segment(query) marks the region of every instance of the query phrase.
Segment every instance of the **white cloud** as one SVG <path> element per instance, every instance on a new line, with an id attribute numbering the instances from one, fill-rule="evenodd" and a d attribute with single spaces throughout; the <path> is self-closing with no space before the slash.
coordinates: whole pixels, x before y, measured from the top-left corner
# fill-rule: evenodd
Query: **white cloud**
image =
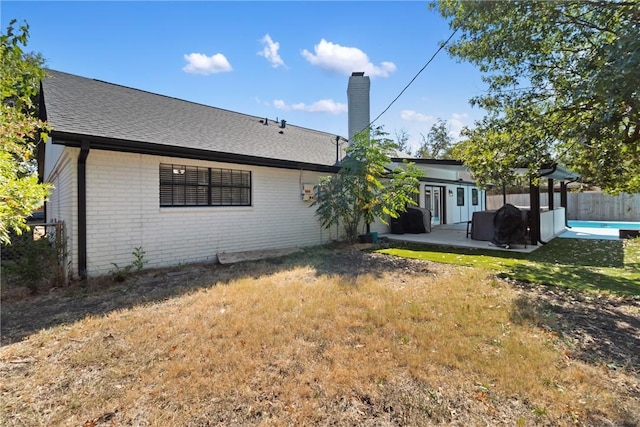
<path id="1" fill-rule="evenodd" d="M 192 53 L 183 56 L 188 63 L 181 69 L 187 73 L 207 75 L 222 72 L 228 72 L 233 69 L 227 59 L 223 54 L 219 53 L 209 56 L 199 53 Z"/>
<path id="2" fill-rule="evenodd" d="M 282 110 L 289 111 L 292 109 L 286 105 L 284 101 L 279 99 L 280 100 L 274 100 L 273 102 L 273 106 L 278 109 Z"/>
<path id="3" fill-rule="evenodd" d="M 436 123 L 439 117 L 446 118 L 446 122 L 449 128 L 449 135 L 456 142 L 461 139 L 460 132 L 464 126 L 468 126 L 471 119 L 467 113 L 451 113 L 447 119 L 446 116 L 437 116 L 424 114 L 413 110 L 402 110 L 400 114 L 402 120 L 409 123 L 406 129 L 410 137 L 409 142 L 414 149 L 420 146 L 421 141 L 419 139 L 420 135 L 427 135 L 430 130 L 432 125 Z"/>
<path id="4" fill-rule="evenodd" d="M 450 120 L 448 122 L 450 126 L 450 135 L 456 140 L 460 140 L 460 133 L 463 127 L 466 126 L 466 122 L 469 118 L 468 114 L 464 113 L 463 114 L 453 113 Z"/>
<path id="5" fill-rule="evenodd" d="M 428 115 L 423 114 L 418 112 L 414 110 L 401 110 L 401 119 L 406 121 L 427 122 L 435 122 L 435 117 Z"/>
<path id="6" fill-rule="evenodd" d="M 255 99 L 256 103 L 262 105 L 262 106 L 271 107 L 272 105 L 272 103 L 267 101 L 263 101 L 263 100 L 256 96 Z"/>
<path id="7" fill-rule="evenodd" d="M 396 65 L 392 62 L 385 61 L 377 65 L 372 63 L 366 53 L 357 48 L 342 46 L 322 39 L 314 48 L 315 55 L 304 48 L 301 55 L 310 63 L 328 71 L 348 75 L 355 71 L 364 71 L 366 75 L 373 77 L 387 77 L 397 69 Z"/>
<path id="8" fill-rule="evenodd" d="M 315 102 L 315 103 L 308 105 L 304 103 L 286 104 L 283 100 L 279 99 L 273 101 L 273 106 L 278 109 L 286 111 L 294 111 L 319 112 L 335 114 L 338 114 L 347 112 L 347 104 L 336 102 L 330 99 L 323 99 Z"/>
<path id="9" fill-rule="evenodd" d="M 272 64 L 272 67 L 276 68 L 280 66 L 286 67 L 283 61 L 278 52 L 280 47 L 279 42 L 274 42 L 268 33 L 260 41 L 264 46 L 263 50 L 257 54 L 264 57 Z"/>
<path id="10" fill-rule="evenodd" d="M 457 113 L 452 113 L 452 120 L 463 120 L 468 118 L 469 117 L 468 114 L 464 113 L 461 114 Z"/>

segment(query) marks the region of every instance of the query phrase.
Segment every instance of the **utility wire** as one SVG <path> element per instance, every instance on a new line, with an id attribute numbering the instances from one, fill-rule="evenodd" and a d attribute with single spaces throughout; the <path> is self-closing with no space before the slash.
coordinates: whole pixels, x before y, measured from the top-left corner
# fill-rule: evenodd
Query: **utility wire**
<path id="1" fill-rule="evenodd" d="M 388 111 L 391 107 L 409 87 L 426 68 L 455 35 L 460 27 L 459 25 L 451 34 L 439 47 L 436 51 L 420 70 L 416 74 L 411 80 L 384 110 L 373 120 L 368 124 L 367 128 L 369 128 L 384 114 Z M 361 132 L 365 130 L 365 127 Z"/>

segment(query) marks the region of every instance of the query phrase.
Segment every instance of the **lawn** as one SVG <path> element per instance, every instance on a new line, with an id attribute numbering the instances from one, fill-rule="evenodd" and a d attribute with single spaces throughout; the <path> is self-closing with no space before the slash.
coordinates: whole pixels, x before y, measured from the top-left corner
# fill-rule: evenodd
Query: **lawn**
<path id="1" fill-rule="evenodd" d="M 640 309 L 638 300 L 602 294 L 597 300 L 576 298 L 575 292 L 518 286 L 485 267 L 499 261 L 506 263 L 499 270 L 518 267 L 507 258 L 481 258 L 475 255 L 431 252 L 431 256 L 445 256 L 450 262 L 474 264 L 473 258 L 480 259 L 484 268 L 470 268 L 360 251 L 350 247 L 320 247 L 283 258 L 225 266 L 215 265 L 185 266 L 178 270 L 150 271 L 128 277 L 124 284 L 95 280 L 78 289 L 63 289 L 16 301 L 3 301 L 0 358 L 0 426 L 100 426 L 123 425 L 171 426 L 320 425 L 345 426 L 512 425 L 640 425 L 640 361 L 638 357 Z M 593 268 L 622 269 L 612 265 Z"/>
<path id="2" fill-rule="evenodd" d="M 624 296 L 640 297 L 640 239 L 611 241 L 607 240 L 563 239 L 557 238 L 530 254 L 504 251 L 493 251 L 477 249 L 464 249 L 429 246 L 411 246 L 382 249 L 379 252 L 391 255 L 459 265 L 480 267 L 496 271 L 503 277 L 529 283 L 558 286 L 570 289 L 611 293 Z"/>

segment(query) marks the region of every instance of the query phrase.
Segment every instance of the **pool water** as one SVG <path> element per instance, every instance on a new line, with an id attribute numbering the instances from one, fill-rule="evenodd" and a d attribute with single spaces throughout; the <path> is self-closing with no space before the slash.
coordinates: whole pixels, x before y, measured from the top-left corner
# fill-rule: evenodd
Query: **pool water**
<path id="1" fill-rule="evenodd" d="M 615 229 L 640 230 L 640 222 L 628 222 L 606 221 L 591 221 L 569 220 L 568 223 L 569 227 L 584 228 L 594 228 Z"/>
<path id="2" fill-rule="evenodd" d="M 566 238 L 593 239 L 619 240 L 619 229 L 632 230 L 640 230 L 640 222 L 627 222 L 605 221 L 591 221 L 569 220 L 568 223 L 569 228 L 568 228 L 557 237 Z"/>

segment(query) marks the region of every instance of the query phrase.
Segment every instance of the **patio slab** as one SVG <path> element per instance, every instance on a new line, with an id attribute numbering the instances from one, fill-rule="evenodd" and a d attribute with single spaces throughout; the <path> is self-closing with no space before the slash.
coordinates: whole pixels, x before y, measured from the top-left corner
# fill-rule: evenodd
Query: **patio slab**
<path id="1" fill-rule="evenodd" d="M 405 242 L 452 247 L 482 249 L 528 253 L 532 252 L 541 246 L 535 245 L 529 245 L 525 246 L 521 244 L 511 245 L 510 249 L 494 246 L 490 242 L 486 241 L 473 240 L 466 237 L 467 223 L 459 223 L 457 224 L 435 225 L 430 233 L 414 234 L 395 234 L 387 233 L 379 234 L 380 237 L 385 237 L 391 241 Z"/>

